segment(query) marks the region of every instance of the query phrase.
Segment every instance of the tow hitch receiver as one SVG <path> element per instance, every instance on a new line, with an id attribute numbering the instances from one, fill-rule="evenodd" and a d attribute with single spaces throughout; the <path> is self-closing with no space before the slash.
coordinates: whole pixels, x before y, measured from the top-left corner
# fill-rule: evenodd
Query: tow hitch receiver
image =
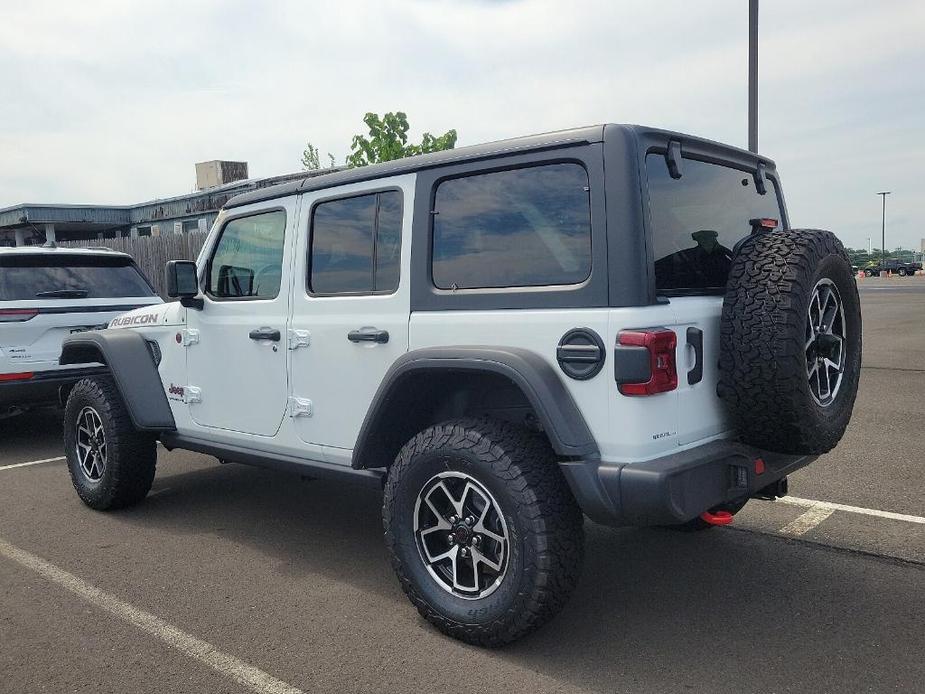
<path id="1" fill-rule="evenodd" d="M 714 512 L 710 512 L 708 511 L 701 514 L 700 518 L 707 523 L 720 526 L 732 524 L 733 520 L 733 514 L 727 511 L 721 510 Z"/>

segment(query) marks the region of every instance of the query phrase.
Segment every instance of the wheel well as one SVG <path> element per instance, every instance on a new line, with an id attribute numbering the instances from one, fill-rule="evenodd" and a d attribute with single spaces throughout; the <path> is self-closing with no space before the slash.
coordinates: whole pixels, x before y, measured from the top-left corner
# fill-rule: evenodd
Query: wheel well
<path id="1" fill-rule="evenodd" d="M 100 348 L 94 344 L 82 343 L 65 345 L 62 351 L 60 363 L 65 364 L 96 363 L 107 364 L 105 356 Z"/>
<path id="2" fill-rule="evenodd" d="M 354 455 L 354 467 L 370 468 L 387 467 L 391 465 L 402 446 L 417 433 L 435 423 L 464 416 L 488 416 L 525 426 L 535 431 L 543 430 L 535 410 L 519 386 L 510 379 L 498 373 L 448 370 L 438 372 L 425 370 L 407 374 L 390 391 L 386 405 L 389 416 L 379 418 Z"/>

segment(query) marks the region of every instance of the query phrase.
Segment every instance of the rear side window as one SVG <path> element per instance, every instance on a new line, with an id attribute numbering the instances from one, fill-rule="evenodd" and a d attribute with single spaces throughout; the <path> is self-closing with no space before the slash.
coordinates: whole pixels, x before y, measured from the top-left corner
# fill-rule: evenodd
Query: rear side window
<path id="1" fill-rule="evenodd" d="M 318 204 L 314 209 L 312 220 L 308 287 L 314 293 L 323 295 L 385 293 L 395 292 L 399 284 L 402 208 L 402 195 L 397 190 L 333 200 Z"/>
<path id="2" fill-rule="evenodd" d="M 714 293 L 724 289 L 731 266 L 732 250 L 736 243 L 751 232 L 750 219 L 760 218 L 782 219 L 774 180 L 766 179 L 766 191 L 763 195 L 757 191 L 752 173 L 724 166 L 688 159 L 683 159 L 682 176 L 677 179 L 671 178 L 663 155 L 648 154 L 646 160 L 655 267 L 656 287 L 659 292 L 681 294 Z"/>
<path id="3" fill-rule="evenodd" d="M 436 287 L 444 289 L 493 288 L 577 284 L 587 279 L 591 271 L 591 230 L 588 174 L 580 164 L 558 163 L 475 175 L 443 181 L 436 189 L 433 228 L 433 277 Z"/>
<path id="4" fill-rule="evenodd" d="M 98 256 L 61 253 L 0 255 L 0 301 L 21 300 L 138 297 L 147 297 L 156 294 L 130 258 L 122 256 Z"/>
<path id="5" fill-rule="evenodd" d="M 279 210 L 232 219 L 225 224 L 211 258 L 208 270 L 208 293 L 216 299 L 274 299 L 279 295 L 281 281 L 286 219 L 285 211 Z"/>

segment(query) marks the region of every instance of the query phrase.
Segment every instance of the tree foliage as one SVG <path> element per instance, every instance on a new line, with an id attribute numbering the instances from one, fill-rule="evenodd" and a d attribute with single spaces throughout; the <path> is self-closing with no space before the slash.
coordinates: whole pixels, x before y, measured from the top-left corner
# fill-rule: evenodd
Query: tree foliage
<path id="1" fill-rule="evenodd" d="M 351 167 L 358 167 L 420 154 L 453 149 L 457 140 L 457 133 L 454 128 L 440 135 L 434 135 L 425 131 L 419 144 L 409 143 L 408 132 L 410 127 L 406 113 L 400 112 L 387 112 L 380 118 L 378 114 L 370 112 L 366 114 L 363 120 L 368 129 L 368 134 L 359 134 L 354 136 L 351 143 L 351 152 L 346 158 L 346 164 Z M 321 168 L 321 160 L 318 148 L 309 142 L 303 152 L 301 161 L 304 170 L 317 170 Z M 331 167 L 335 167 L 335 157 L 328 152 Z"/>
<path id="2" fill-rule="evenodd" d="M 354 167 L 363 166 L 374 163 L 389 161 L 419 154 L 454 149 L 457 139 L 457 130 L 452 129 L 441 135 L 436 136 L 426 131 L 420 144 L 409 144 L 408 139 L 409 122 L 406 113 L 400 112 L 387 112 L 380 118 L 376 113 L 368 112 L 363 120 L 368 129 L 368 135 L 359 134 L 354 136 L 351 145 L 351 153 L 347 158 L 347 165 Z"/>

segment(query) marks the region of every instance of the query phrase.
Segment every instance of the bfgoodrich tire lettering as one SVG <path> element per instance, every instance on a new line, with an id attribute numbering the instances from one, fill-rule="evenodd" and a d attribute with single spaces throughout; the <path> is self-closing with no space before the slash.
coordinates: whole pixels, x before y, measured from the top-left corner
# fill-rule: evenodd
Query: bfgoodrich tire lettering
<path id="1" fill-rule="evenodd" d="M 383 514 L 386 541 L 402 588 L 423 617 L 450 636 L 481 646 L 498 646 L 514 640 L 544 624 L 562 608 L 578 581 L 583 554 L 583 518 L 546 440 L 519 427 L 491 419 L 460 419 L 439 424 L 422 431 L 404 446 L 390 470 L 385 491 Z M 435 577 L 422 556 L 414 519 L 421 491 L 433 485 L 435 476 L 447 473 L 476 480 L 485 499 L 490 495 L 503 517 L 507 554 L 493 553 L 491 559 L 505 562 L 496 588 L 481 591 L 483 597 L 455 593 Z M 503 526 L 496 521 L 494 529 L 499 537 Z"/>
<path id="2" fill-rule="evenodd" d="M 861 320 L 859 299 L 849 260 L 840 241 L 829 231 L 800 229 L 768 232 L 747 241 L 734 260 L 724 299 L 722 316 L 719 395 L 726 403 L 742 440 L 760 448 L 791 454 L 822 454 L 832 449 L 840 440 L 849 421 L 856 397 L 861 361 Z M 818 374 L 813 368 L 820 354 L 840 363 L 830 374 L 838 385 L 831 397 L 820 396 Z M 813 302 L 830 295 L 834 297 L 823 312 L 814 311 Z"/>
<path id="3" fill-rule="evenodd" d="M 90 507 L 99 510 L 122 508 L 140 502 L 149 491 L 154 477 L 156 465 L 156 443 L 154 437 L 135 429 L 120 394 L 111 377 L 102 376 L 79 381 L 70 392 L 64 413 L 64 440 L 68 465 L 72 482 L 81 500 Z M 90 442 L 105 458 L 92 463 L 86 457 L 87 436 L 86 430 L 101 429 Z"/>

